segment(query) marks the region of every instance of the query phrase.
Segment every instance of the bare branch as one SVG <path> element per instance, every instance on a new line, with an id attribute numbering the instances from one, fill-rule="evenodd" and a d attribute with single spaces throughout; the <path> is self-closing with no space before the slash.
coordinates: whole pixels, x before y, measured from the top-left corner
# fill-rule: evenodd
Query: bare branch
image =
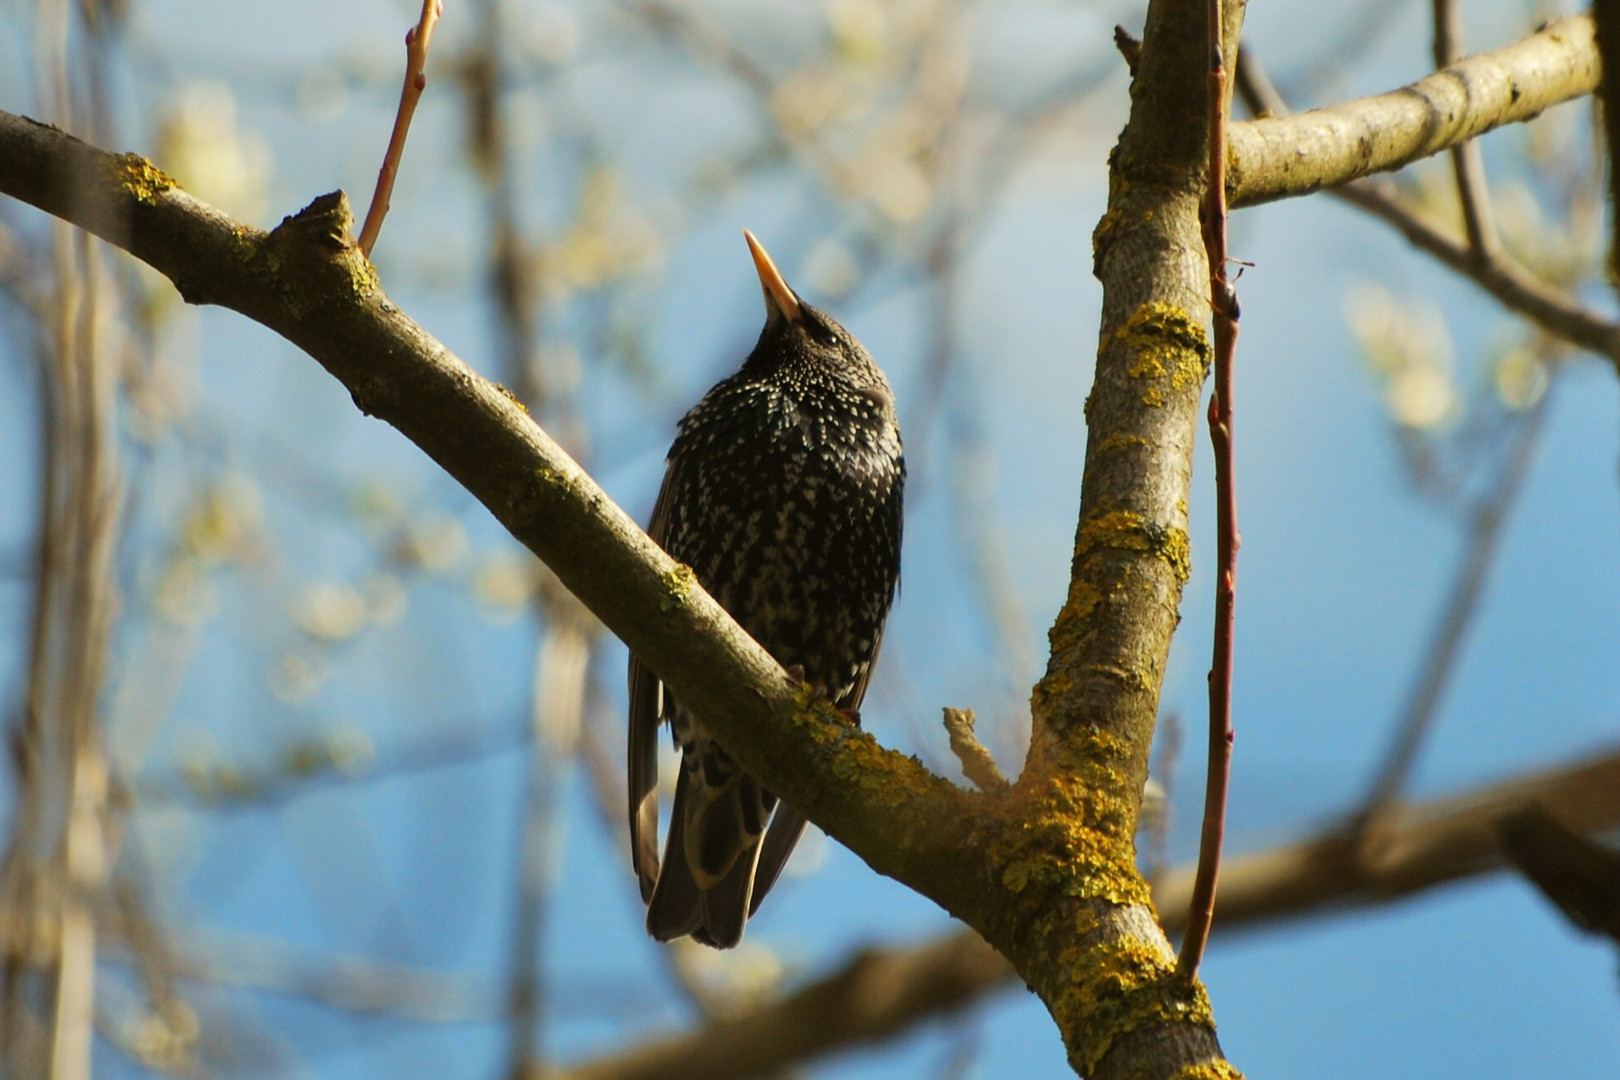
<path id="1" fill-rule="evenodd" d="M 1416 247 L 1432 255 L 1452 269 L 1473 280 L 1505 306 L 1527 318 L 1550 333 L 1608 359 L 1620 371 L 1620 326 L 1602 317 L 1572 297 L 1542 281 L 1504 255 L 1481 265 L 1470 246 L 1434 215 L 1403 198 L 1388 179 L 1362 180 L 1334 191 L 1335 196 L 1393 224 Z"/>
<path id="2" fill-rule="evenodd" d="M 1005 960 L 973 933 L 954 933 L 919 947 L 865 950 L 843 968 L 778 1001 L 745 1014 L 715 1021 L 690 1033 L 644 1044 L 621 1056 L 607 1058 L 562 1072 L 557 1080 L 672 1080 L 677 1077 L 729 1080 L 772 1075 L 786 1066 L 840 1049 L 884 1040 L 925 1017 L 956 1010 L 1007 982 L 1013 973 Z"/>
<path id="3" fill-rule="evenodd" d="M 1235 346 L 1239 328 L 1240 307 L 1233 283 L 1228 279 L 1227 221 L 1225 153 L 1230 87 L 1218 20 L 1221 8 L 1219 0 L 1210 0 L 1207 93 L 1209 163 L 1200 217 L 1208 270 L 1213 344 L 1213 387 L 1207 414 L 1215 466 L 1217 521 L 1217 557 L 1212 659 L 1208 675 L 1208 741 L 1206 789 L 1196 878 L 1177 970 L 1188 980 L 1195 978 L 1211 928 L 1225 828 L 1233 746 L 1232 691 L 1234 660 L 1236 575 L 1240 536 L 1236 515 L 1234 431 Z"/>
<path id="4" fill-rule="evenodd" d="M 1545 395 L 1517 425 L 1511 453 L 1491 490 L 1472 511 L 1467 547 L 1430 642 L 1422 653 L 1426 660 L 1401 713 L 1393 743 L 1372 784 L 1361 815 L 1368 822 L 1401 797 L 1424 737 L 1436 714 L 1441 697 L 1453 674 L 1468 628 L 1472 624 L 1507 518 L 1522 491 L 1547 413 L 1547 399 Z"/>
<path id="5" fill-rule="evenodd" d="M 1466 142 L 1503 125 L 1532 119 L 1549 107 L 1593 92 L 1599 85 L 1600 65 L 1591 16 L 1578 16 L 1557 21 L 1536 34 L 1497 51 L 1476 55 L 1399 90 L 1286 117 L 1271 117 L 1234 125 L 1230 137 L 1228 193 L 1234 209 L 1335 187 L 1376 172 L 1390 171 Z"/>
<path id="6" fill-rule="evenodd" d="M 1615 156 L 1620 145 L 1620 3 L 1615 0 L 1595 0 L 1593 7 L 1599 51 L 1605 62 L 1602 92 L 1602 123 L 1609 163 L 1608 176 L 1611 209 L 1619 204 L 1615 200 L 1620 193 L 1620 171 L 1615 164 Z M 1608 262 L 1611 280 L 1620 281 L 1620 215 L 1611 214 L 1611 248 Z"/>
<path id="7" fill-rule="evenodd" d="M 1455 233 L 1454 228 L 1431 213 L 1403 198 L 1389 179 L 1373 178 L 1348 183 L 1332 190 L 1331 194 L 1380 218 L 1399 229 L 1414 246 L 1430 254 L 1450 268 L 1474 281 L 1508 308 L 1535 323 L 1549 333 L 1610 360 L 1620 371 L 1620 325 L 1602 317 L 1572 296 L 1539 279 L 1499 250 L 1483 256 Z M 1290 112 L 1251 50 L 1245 49 L 1239 62 L 1238 89 L 1250 111 L 1264 117 L 1288 117 Z"/>

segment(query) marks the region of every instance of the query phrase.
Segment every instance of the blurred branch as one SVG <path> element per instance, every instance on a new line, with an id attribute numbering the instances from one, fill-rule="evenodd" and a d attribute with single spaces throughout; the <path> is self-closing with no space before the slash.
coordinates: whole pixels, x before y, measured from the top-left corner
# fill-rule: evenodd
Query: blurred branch
<path id="1" fill-rule="evenodd" d="M 94 913 L 102 898 L 108 873 L 111 812 L 100 709 L 108 647 L 117 608 L 115 556 L 120 527 L 120 458 L 116 407 L 118 290 L 96 240 L 57 221 L 49 231 L 49 289 L 35 293 L 40 323 L 41 499 L 35 587 L 24 707 L 9 738 L 18 780 L 0 877 L 0 941 L 5 953 L 0 999 L 0 1071 L 8 1075 L 48 1075 L 54 1080 L 89 1080 L 96 983 L 97 928 Z M 65 125 L 93 127 L 105 116 L 98 77 L 89 75 L 90 94 L 83 94 L 75 38 L 82 30 L 95 48 L 98 26 L 78 27 L 68 0 L 39 4 L 34 63 L 37 95 L 46 112 Z"/>
<path id="2" fill-rule="evenodd" d="M 1392 808 L 1364 836 L 1354 827 L 1334 829 L 1313 839 L 1233 861 L 1224 875 L 1217 911 L 1222 926 L 1230 927 L 1332 907 L 1336 910 L 1389 902 L 1445 883 L 1499 869 L 1504 864 L 1496 839 L 1496 822 L 1503 817 L 1532 804 L 1542 806 L 1570 828 L 1594 834 L 1620 826 L 1620 752 L 1610 751 L 1569 767 L 1530 774 L 1444 799 Z M 1175 910 L 1172 899 L 1187 887 L 1185 870 L 1167 875 L 1163 890 L 1165 910 Z"/>
<path id="3" fill-rule="evenodd" d="M 1333 195 L 1394 225 L 1416 247 L 1436 257 L 1440 262 L 1474 281 L 1504 305 L 1550 333 L 1605 358 L 1620 371 L 1620 326 L 1602 317 L 1571 296 L 1542 281 L 1504 255 L 1484 262 L 1439 218 L 1402 197 L 1391 181 L 1366 179 L 1335 190 Z"/>
<path id="4" fill-rule="evenodd" d="M 1286 117 L 1274 116 L 1232 126 L 1228 188 L 1233 209 L 1339 186 L 1373 173 L 1392 170 L 1456 146 L 1503 125 L 1530 120 L 1552 106 L 1593 92 L 1599 85 L 1601 67 L 1590 15 L 1559 20 L 1536 34 L 1497 51 L 1472 56 L 1402 89 Z"/>
<path id="5" fill-rule="evenodd" d="M 361 784 L 424 771 L 455 766 L 523 749 L 531 737 L 527 726 L 495 731 L 476 721 L 452 720 L 444 725 L 445 732 L 387 751 L 374 760 L 347 732 L 300 741 L 282 751 L 276 764 L 257 768 L 217 761 L 193 760 L 182 763 L 182 776 L 143 778 L 132 784 L 129 794 L 143 809 L 183 803 L 217 811 L 271 807 L 340 784 Z"/>
<path id="6" fill-rule="evenodd" d="M 1453 169 L 1469 247 L 1481 261 L 1488 261 L 1498 254 L 1500 243 L 1495 227 L 1480 145 L 1477 140 L 1470 140 L 1452 148 Z M 1436 70 L 1444 70 L 1454 65 L 1463 54 L 1463 32 L 1459 0 L 1432 0 L 1434 32 L 1433 51 Z"/>
<path id="7" fill-rule="evenodd" d="M 1502 819 L 1497 826 L 1505 856 L 1563 912 L 1575 926 L 1590 933 L 1599 934 L 1620 945 L 1620 853 L 1571 830 L 1537 805 Z"/>
<path id="8" fill-rule="evenodd" d="M 1620 326 L 1593 311 L 1572 296 L 1539 279 L 1499 250 L 1483 254 L 1461 238 L 1450 224 L 1402 196 L 1390 180 L 1374 178 L 1352 182 L 1331 190 L 1331 194 L 1395 226 L 1413 245 L 1474 282 L 1508 308 L 1556 336 L 1608 359 L 1620 371 Z M 1288 107 L 1275 90 L 1252 50 L 1245 48 L 1239 62 L 1238 89 L 1248 108 L 1257 116 L 1276 118 L 1289 116 Z"/>
<path id="9" fill-rule="evenodd" d="M 1368 824 L 1402 795 L 1427 730 L 1431 728 L 1440 701 L 1454 671 L 1468 630 L 1475 616 L 1508 517 L 1524 487 L 1548 410 L 1548 393 L 1516 423 L 1510 454 L 1490 489 L 1471 509 L 1466 553 L 1460 563 L 1441 616 L 1422 655 L 1427 659 L 1410 692 L 1384 762 L 1380 766 L 1360 814 L 1363 822 Z"/>
<path id="10" fill-rule="evenodd" d="M 1529 806 L 1540 806 L 1579 833 L 1600 833 L 1620 826 L 1620 750 L 1562 769 L 1529 774 L 1449 798 L 1399 807 L 1380 821 L 1375 848 L 1359 846 L 1353 830 L 1334 828 L 1300 843 L 1226 860 L 1215 914 L 1221 935 L 1286 918 L 1337 916 L 1390 903 L 1453 882 L 1505 868 L 1497 841 L 1498 821 Z M 655 1039 L 625 1052 L 563 1070 L 558 1080 L 742 1080 L 874 1041 L 967 1006 L 983 995 L 1017 985 L 1013 968 L 974 933 L 959 930 L 919 945 L 863 950 L 847 964 L 782 999 L 677 1036 Z M 1180 932 L 1188 909 L 1195 868 L 1189 865 L 1170 871 L 1153 895 L 1168 932 Z"/>
<path id="11" fill-rule="evenodd" d="M 504 996 L 494 984 L 456 973 L 440 973 L 349 956 L 325 954 L 311 957 L 277 942 L 216 934 L 184 934 L 165 926 L 169 971 L 180 978 L 307 998 L 348 1012 L 385 1014 L 426 1023 L 463 1023 L 488 1021 L 503 1015 Z M 135 942 L 111 942 L 108 950 L 111 959 L 140 960 Z"/>
<path id="12" fill-rule="evenodd" d="M 556 1080 L 725 1080 L 769 1076 L 790 1065 L 845 1048 L 882 1041 L 926 1018 L 960 1008 L 1011 980 L 1011 967 L 974 933 L 954 933 L 919 947 L 863 950 L 844 967 L 778 1001 L 748 1013 L 711 1022 L 689 1034 L 651 1041 L 624 1054 L 563 1070 Z"/>
<path id="13" fill-rule="evenodd" d="M 1593 0 L 1593 14 L 1596 26 L 1596 38 L 1603 66 L 1601 120 L 1608 161 L 1609 203 L 1611 210 L 1611 232 L 1608 265 L 1611 282 L 1620 282 L 1620 215 L 1612 212 L 1620 203 L 1620 170 L 1616 163 L 1616 156 L 1620 151 L 1620 0 Z"/>

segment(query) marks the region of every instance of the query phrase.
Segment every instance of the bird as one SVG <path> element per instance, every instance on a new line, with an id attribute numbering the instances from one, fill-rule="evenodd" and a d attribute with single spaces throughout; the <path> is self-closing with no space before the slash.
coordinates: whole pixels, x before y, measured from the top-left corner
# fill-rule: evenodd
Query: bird
<path id="1" fill-rule="evenodd" d="M 899 586 L 905 464 L 893 393 L 884 374 L 861 343 L 832 317 L 797 296 L 753 233 L 743 231 L 764 296 L 766 320 L 758 341 L 737 372 L 715 384 L 679 422 L 648 531 L 774 659 L 855 721 L 880 649 L 885 623 Z M 738 945 L 747 922 L 775 882 L 807 823 L 803 815 L 752 779 L 634 653 L 629 660 L 628 783 L 631 850 L 652 937 L 664 943 L 686 937 L 721 950 Z M 657 737 L 667 721 L 682 755 L 663 860 L 658 855 Z"/>

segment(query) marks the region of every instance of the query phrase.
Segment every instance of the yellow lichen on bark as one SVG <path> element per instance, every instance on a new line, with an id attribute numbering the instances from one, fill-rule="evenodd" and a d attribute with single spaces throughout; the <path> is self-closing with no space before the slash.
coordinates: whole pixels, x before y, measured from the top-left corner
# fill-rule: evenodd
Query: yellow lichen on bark
<path id="1" fill-rule="evenodd" d="M 683 605 L 697 582 L 694 571 L 687 565 L 678 563 L 672 568 L 661 575 L 661 582 L 667 591 L 660 607 L 665 611 L 673 610 Z"/>
<path id="2" fill-rule="evenodd" d="M 178 183 L 147 159 L 135 153 L 125 153 L 111 159 L 112 180 L 142 203 L 152 204 L 158 195 L 178 187 Z"/>
<path id="3" fill-rule="evenodd" d="M 1076 550 L 1076 560 L 1082 560 L 1095 550 L 1103 548 L 1127 549 L 1151 553 L 1165 560 L 1174 573 L 1179 583 L 1185 583 L 1190 572 L 1190 545 L 1185 530 L 1175 526 L 1155 523 L 1141 514 L 1128 511 L 1114 511 L 1090 518 L 1081 525 Z"/>
<path id="4" fill-rule="evenodd" d="M 1072 1061 L 1083 1075 L 1090 1075 L 1119 1038 L 1149 1023 L 1193 1023 L 1214 1029 L 1214 1020 L 1207 994 L 1200 983 L 1189 996 L 1173 958 L 1161 945 L 1131 937 L 1122 937 L 1097 945 L 1065 966 L 1073 973 L 1072 985 L 1054 1003 L 1053 1012 L 1064 1032 L 1075 1032 L 1069 1048 Z"/>
<path id="5" fill-rule="evenodd" d="M 1198 389 L 1207 373 L 1210 358 L 1207 339 L 1202 326 L 1191 319 L 1184 310 L 1171 304 L 1151 303 L 1140 306 L 1113 334 L 1135 357 L 1126 371 L 1130 378 L 1147 382 L 1141 397 L 1143 405 L 1162 408 L 1169 394 Z"/>
<path id="6" fill-rule="evenodd" d="M 1227 1061 L 1215 1061 L 1183 1068 L 1174 1073 L 1170 1080 L 1243 1080 L 1243 1073 Z"/>
<path id="7" fill-rule="evenodd" d="M 999 883 L 1015 897 L 1033 887 L 1071 898 L 1103 900 L 1114 904 L 1149 903 L 1149 892 L 1135 865 L 1134 832 L 1135 808 L 1129 778 L 1130 746 L 1124 739 L 1095 728 L 1082 736 L 1056 760 L 1026 772 L 1009 798 L 996 812 L 1012 823 L 1001 849 L 988 852 L 992 864 L 1000 867 Z"/>

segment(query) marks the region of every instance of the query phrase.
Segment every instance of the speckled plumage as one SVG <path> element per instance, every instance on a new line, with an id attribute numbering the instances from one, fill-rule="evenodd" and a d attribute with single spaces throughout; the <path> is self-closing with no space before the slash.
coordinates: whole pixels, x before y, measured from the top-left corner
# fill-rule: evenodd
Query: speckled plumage
<path id="1" fill-rule="evenodd" d="M 797 299 L 750 235 L 766 298 L 767 325 L 740 371 L 714 386 L 680 423 L 649 531 L 673 557 L 691 567 L 704 587 L 784 666 L 798 669 L 837 706 L 855 714 L 864 695 L 898 581 L 905 471 L 898 425 L 888 383 L 865 349 L 830 317 Z M 629 755 L 632 853 L 649 909 L 648 930 L 661 941 L 688 935 L 721 949 L 737 944 L 747 919 L 770 888 L 805 826 L 804 818 L 755 784 L 663 688 L 657 677 L 632 656 Z M 683 755 L 665 858 L 657 859 L 656 735 L 667 719 Z"/>

